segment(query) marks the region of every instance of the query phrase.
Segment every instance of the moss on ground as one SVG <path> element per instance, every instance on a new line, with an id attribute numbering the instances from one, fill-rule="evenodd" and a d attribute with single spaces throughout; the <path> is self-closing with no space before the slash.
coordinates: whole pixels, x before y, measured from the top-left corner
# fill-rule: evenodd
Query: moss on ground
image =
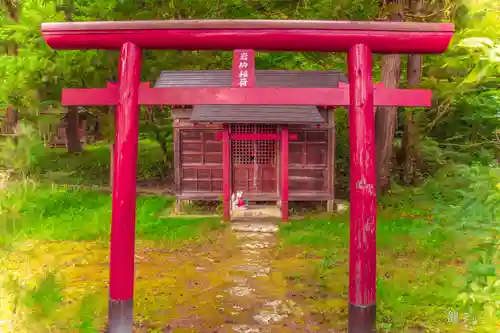
<path id="1" fill-rule="evenodd" d="M 108 300 L 107 292 L 109 272 L 109 237 L 111 210 L 111 198 L 107 194 L 61 186 L 49 186 L 27 182 L 11 186 L 2 192 L 0 225 L 3 229 L 1 246 L 0 265 L 3 269 L 0 275 L 0 326 L 0 331 L 11 331 L 14 324 L 16 332 L 68 332 L 72 330 L 80 332 L 94 332 L 104 327 Z M 145 325 L 154 325 L 174 316 L 178 305 L 186 302 L 209 285 L 217 285 L 224 277 L 219 270 L 196 271 L 203 259 L 199 255 L 207 244 L 215 243 L 218 236 L 214 231 L 223 228 L 218 217 L 177 217 L 169 215 L 173 198 L 153 197 L 141 197 L 137 203 L 136 299 L 136 318 Z M 224 254 L 222 249 L 217 255 Z"/>
<path id="2" fill-rule="evenodd" d="M 2 240 L 3 248 L 0 264 L 4 269 L 1 276 L 0 325 L 17 324 L 16 332 L 101 332 L 106 325 L 109 249 L 110 195 L 83 190 L 25 184 L 19 188 L 11 188 L 0 204 L 2 211 L 0 223 L 5 229 Z M 217 217 L 170 217 L 172 198 L 151 197 L 138 199 L 137 228 L 135 315 L 138 332 L 161 332 L 171 325 L 177 327 L 174 332 L 208 332 L 231 320 L 230 310 L 218 296 L 230 283 L 230 271 L 241 259 L 236 253 L 237 246 L 231 232 L 223 228 Z M 456 298 L 471 248 L 476 244 L 470 236 L 449 233 L 436 224 L 428 209 L 414 207 L 410 209 L 388 207 L 379 211 L 377 234 L 378 251 L 377 276 L 377 322 L 379 332 L 466 332 L 464 322 L 455 325 L 448 322 L 448 312 L 456 308 Z M 275 326 L 276 332 L 292 332 L 307 328 L 310 332 L 321 332 L 325 326 L 343 333 L 347 326 L 348 270 L 348 215 L 317 215 L 282 227 L 280 232 L 281 246 L 268 254 L 274 260 L 271 275 L 255 280 L 260 292 L 274 299 L 292 301 L 297 312 L 296 327 Z M 11 327 L 0 327 L 0 331 L 12 331 Z M 307 326 L 307 322 L 314 322 L 316 326 Z"/>

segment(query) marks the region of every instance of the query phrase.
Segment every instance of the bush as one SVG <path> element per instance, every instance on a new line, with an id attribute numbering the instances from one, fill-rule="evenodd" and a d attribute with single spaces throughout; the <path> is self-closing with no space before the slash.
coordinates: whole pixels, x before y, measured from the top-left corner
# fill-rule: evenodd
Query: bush
<path id="1" fill-rule="evenodd" d="M 489 167 L 481 165 L 448 165 L 440 170 L 434 178 L 428 180 L 421 187 L 409 190 L 399 189 L 395 191 L 397 195 L 384 199 L 383 204 L 393 206 L 402 205 L 403 203 L 422 202 L 432 203 L 434 220 L 436 224 L 436 230 L 442 230 L 448 234 L 467 235 L 467 238 L 475 242 L 471 245 L 474 249 L 457 301 L 462 311 L 464 318 L 475 332 L 494 332 L 496 328 L 496 319 L 500 317 L 500 304 L 498 300 L 500 296 L 500 276 L 497 268 L 500 243 L 498 236 L 500 232 L 500 168 L 496 166 Z"/>
<path id="2" fill-rule="evenodd" d="M 4 140 L 0 141 L 0 168 L 9 169 L 22 173 L 24 175 L 28 174 L 33 165 L 40 161 L 45 154 L 45 147 L 36 129 L 31 124 L 20 122 L 17 127 L 15 137 L 8 137 Z"/>

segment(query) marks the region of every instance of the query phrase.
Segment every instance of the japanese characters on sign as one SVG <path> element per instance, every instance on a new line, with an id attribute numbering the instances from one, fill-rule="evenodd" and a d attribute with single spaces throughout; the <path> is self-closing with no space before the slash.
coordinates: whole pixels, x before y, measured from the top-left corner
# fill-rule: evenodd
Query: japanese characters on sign
<path id="1" fill-rule="evenodd" d="M 239 69 L 239 76 L 238 74 L 239 80 L 239 87 L 247 87 L 248 81 L 248 53 L 246 52 L 242 52 L 240 53 L 238 69 Z"/>
<path id="2" fill-rule="evenodd" d="M 233 54 L 233 87 L 242 87 L 240 88 L 253 87 L 255 84 L 254 56 L 254 50 L 235 50 Z"/>

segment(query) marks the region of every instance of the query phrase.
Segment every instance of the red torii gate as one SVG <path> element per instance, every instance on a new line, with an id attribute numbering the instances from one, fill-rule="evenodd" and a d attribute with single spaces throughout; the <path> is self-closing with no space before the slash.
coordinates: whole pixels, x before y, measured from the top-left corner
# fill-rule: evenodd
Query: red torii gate
<path id="1" fill-rule="evenodd" d="M 372 83 L 372 53 L 440 53 L 445 51 L 453 34 L 453 24 L 378 22 L 229 20 L 212 20 L 204 21 L 187 20 L 181 21 L 78 22 L 72 23 L 43 23 L 41 29 L 46 42 L 55 49 L 107 49 L 120 50 L 119 83 L 100 89 L 64 89 L 63 94 L 63 105 L 116 105 L 115 169 L 113 188 L 110 276 L 109 333 L 132 333 L 134 266 L 136 189 L 136 168 L 139 118 L 138 105 L 247 104 L 349 106 L 350 166 L 350 194 L 349 325 L 349 333 L 375 332 L 376 270 L 376 212 L 374 106 L 430 106 L 431 91 L 417 90 L 387 89 Z M 142 49 L 224 50 L 251 49 L 267 51 L 303 51 L 348 52 L 348 69 L 349 85 L 333 88 L 172 88 L 150 88 L 147 83 L 140 83 Z M 225 218 L 229 217 L 229 183 L 225 176 L 224 196 Z M 229 151 L 229 132 L 223 131 L 223 151 Z M 289 135 L 287 129 L 281 136 L 283 149 L 287 150 Z M 283 200 L 287 208 L 288 191 L 285 180 Z M 283 208 L 283 221 L 288 218 Z M 288 163 L 286 154 L 282 162 Z"/>

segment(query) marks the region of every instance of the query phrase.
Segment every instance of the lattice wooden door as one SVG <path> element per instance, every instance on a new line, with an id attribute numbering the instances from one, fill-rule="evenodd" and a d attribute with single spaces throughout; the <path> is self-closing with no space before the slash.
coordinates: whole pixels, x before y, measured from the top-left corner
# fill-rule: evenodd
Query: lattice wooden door
<path id="1" fill-rule="evenodd" d="M 233 191 L 242 191 L 248 193 L 276 193 L 277 189 L 277 151 L 278 145 L 276 140 L 232 140 L 233 183 Z M 236 134 L 277 134 L 277 125 L 246 124 L 231 124 L 231 133 Z"/>

